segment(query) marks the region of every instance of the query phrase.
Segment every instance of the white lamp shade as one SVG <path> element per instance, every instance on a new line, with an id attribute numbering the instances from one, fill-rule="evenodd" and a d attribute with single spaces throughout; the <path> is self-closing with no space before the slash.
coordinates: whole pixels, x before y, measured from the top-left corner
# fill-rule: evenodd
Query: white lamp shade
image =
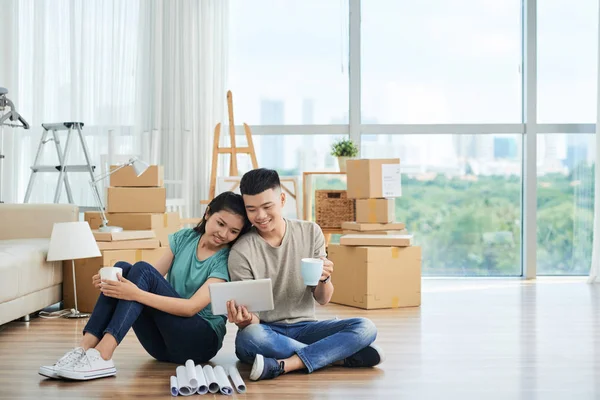
<path id="1" fill-rule="evenodd" d="M 137 177 L 138 176 L 139 177 L 141 175 L 149 168 L 149 164 L 143 161 L 136 158 L 136 159 L 133 160 L 132 165 L 135 171 Z"/>
<path id="2" fill-rule="evenodd" d="M 78 259 L 100 257 L 101 254 L 88 222 L 83 221 L 79 222 L 67 222 L 54 224 L 51 236 L 49 249 L 47 257 L 47 261 L 71 260 Z"/>

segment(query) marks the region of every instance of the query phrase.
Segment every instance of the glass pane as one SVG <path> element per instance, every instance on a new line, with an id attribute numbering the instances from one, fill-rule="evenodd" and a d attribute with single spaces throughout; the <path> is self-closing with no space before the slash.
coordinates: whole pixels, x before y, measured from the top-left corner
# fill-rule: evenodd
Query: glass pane
<path id="1" fill-rule="evenodd" d="M 538 18 L 538 123 L 572 123 L 595 122 L 596 115 L 598 40 L 598 0 L 579 0 L 575 2 L 567 0 L 546 0 L 537 2 Z"/>
<path id="2" fill-rule="evenodd" d="M 517 134 L 469 135 L 438 134 L 434 135 L 362 135 L 362 158 L 400 157 L 402 172 L 403 196 L 396 201 L 396 219 L 407 224 L 408 232 L 413 234 L 416 244 L 422 246 L 423 262 L 423 275 L 464 276 L 501 276 L 521 274 L 520 252 L 521 190 L 521 136 Z"/>
<path id="3" fill-rule="evenodd" d="M 365 123 L 521 123 L 521 0 L 488 1 L 476 0 L 432 0 L 422 1 L 400 0 L 370 0 L 362 2 L 362 117 Z"/>
<path id="4" fill-rule="evenodd" d="M 538 178 L 537 193 L 538 197 L 537 220 L 538 245 L 537 252 L 538 275 L 588 275 L 591 263 L 594 204 L 594 166 L 596 158 L 594 134 L 545 134 L 538 136 Z"/>
<path id="5" fill-rule="evenodd" d="M 348 122 L 348 2 L 312 0 L 297 1 L 259 0 L 248 1 L 232 0 L 230 8 L 231 17 L 230 21 L 229 86 L 233 93 L 236 123 L 269 125 L 290 124 L 342 124 Z"/>

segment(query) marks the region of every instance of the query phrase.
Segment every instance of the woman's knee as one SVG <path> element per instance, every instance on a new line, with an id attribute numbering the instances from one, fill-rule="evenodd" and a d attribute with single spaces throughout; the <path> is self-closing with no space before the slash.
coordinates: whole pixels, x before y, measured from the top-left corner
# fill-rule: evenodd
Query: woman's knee
<path id="1" fill-rule="evenodd" d="M 146 262 L 142 261 L 138 261 L 140 262 L 136 262 L 133 266 L 132 265 L 127 276 L 124 276 L 130 281 L 134 282 L 138 279 L 143 276 L 154 268 L 154 267 Z"/>
<path id="2" fill-rule="evenodd" d="M 133 266 L 129 263 L 125 261 L 119 261 L 113 265 L 116 267 L 121 268 L 123 272 L 122 275 L 123 276 L 127 278 L 128 275 L 132 267 Z"/>

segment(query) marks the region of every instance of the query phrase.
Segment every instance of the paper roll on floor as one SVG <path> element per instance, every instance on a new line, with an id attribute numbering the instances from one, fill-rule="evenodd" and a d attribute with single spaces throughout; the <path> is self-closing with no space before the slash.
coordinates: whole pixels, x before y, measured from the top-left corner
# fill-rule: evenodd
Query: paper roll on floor
<path id="1" fill-rule="evenodd" d="M 178 384 L 177 379 L 175 376 L 171 376 L 170 379 L 170 392 L 172 396 L 176 397 L 179 393 L 178 388 Z"/>
<path id="2" fill-rule="evenodd" d="M 219 391 L 219 387 L 217 382 L 215 376 L 213 369 L 210 365 L 206 365 L 203 367 L 203 371 L 208 385 L 209 392 L 214 394 L 218 392 Z"/>
<path id="3" fill-rule="evenodd" d="M 246 392 L 246 386 L 239 372 L 235 366 L 231 366 L 228 368 L 228 372 L 231 379 L 237 392 L 241 394 Z"/>
<path id="4" fill-rule="evenodd" d="M 217 382 L 218 383 L 220 392 L 225 395 L 233 395 L 233 389 L 229 380 L 227 374 L 222 366 L 219 365 L 213 368 Z"/>
<path id="5" fill-rule="evenodd" d="M 184 396 L 188 396 L 193 394 L 192 389 L 189 384 L 189 379 L 188 379 L 185 366 L 178 366 L 176 369 L 176 375 L 178 386 L 179 395 L 180 394 Z"/>
<path id="6" fill-rule="evenodd" d="M 191 389 L 192 393 L 196 392 L 198 388 L 198 382 L 195 365 L 193 360 L 190 359 L 185 362 L 186 375 L 188 379 L 188 383 Z"/>
<path id="7" fill-rule="evenodd" d="M 198 387 L 196 392 L 199 394 L 203 395 L 207 393 L 208 393 L 208 386 L 207 381 L 202 367 L 199 363 L 199 365 L 195 366 L 196 374 L 198 381 Z"/>

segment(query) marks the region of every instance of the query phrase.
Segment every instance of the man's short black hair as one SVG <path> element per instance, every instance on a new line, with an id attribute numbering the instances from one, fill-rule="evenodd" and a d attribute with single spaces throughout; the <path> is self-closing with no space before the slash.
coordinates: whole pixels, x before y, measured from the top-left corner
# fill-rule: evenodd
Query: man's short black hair
<path id="1" fill-rule="evenodd" d="M 263 168 L 259 168 L 247 172 L 243 176 L 240 182 L 240 191 L 242 195 L 256 195 L 270 189 L 278 189 L 281 185 L 278 173 L 274 170 Z"/>

